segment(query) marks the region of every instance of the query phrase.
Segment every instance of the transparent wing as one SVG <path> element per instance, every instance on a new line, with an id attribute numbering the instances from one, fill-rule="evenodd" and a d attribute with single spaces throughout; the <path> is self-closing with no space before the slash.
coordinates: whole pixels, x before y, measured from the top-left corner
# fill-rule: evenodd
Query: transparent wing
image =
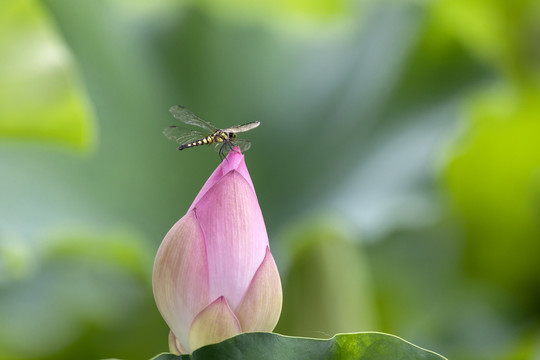
<path id="1" fill-rule="evenodd" d="M 235 139 L 232 143 L 233 147 L 236 146 L 238 146 L 242 152 L 244 152 L 250 149 L 251 145 L 250 141 L 245 139 Z"/>
<path id="2" fill-rule="evenodd" d="M 223 129 L 223 132 L 228 132 L 239 133 L 248 131 L 257 127 L 260 125 L 260 122 L 256 121 L 257 122 L 251 122 L 246 124 L 234 126 L 226 129 Z"/>
<path id="3" fill-rule="evenodd" d="M 169 126 L 163 130 L 163 134 L 170 140 L 176 141 L 177 143 L 182 144 L 189 143 L 202 138 L 206 137 L 208 135 L 198 131 L 184 128 L 175 126 Z"/>
<path id="4" fill-rule="evenodd" d="M 180 105 L 176 105 L 171 107 L 169 111 L 175 118 L 186 124 L 194 126 L 200 127 L 212 133 L 217 130 L 213 125 L 206 121 L 202 119 L 189 110 L 184 107 Z"/>
<path id="5" fill-rule="evenodd" d="M 233 147 L 238 146 L 242 152 L 244 152 L 250 149 L 251 145 L 250 141 L 245 139 L 235 139 L 234 141 L 218 142 L 214 143 L 214 150 L 219 152 L 225 155 L 226 156 L 230 150 L 232 150 Z"/>
<path id="6" fill-rule="evenodd" d="M 226 157 L 229 152 L 232 151 L 235 146 L 239 147 L 241 152 L 244 152 L 248 150 L 251 146 L 251 142 L 245 139 L 236 139 L 233 141 L 227 141 L 219 143 L 220 142 L 214 143 L 214 150 L 218 152 L 219 152 L 220 156 L 222 159 Z"/>

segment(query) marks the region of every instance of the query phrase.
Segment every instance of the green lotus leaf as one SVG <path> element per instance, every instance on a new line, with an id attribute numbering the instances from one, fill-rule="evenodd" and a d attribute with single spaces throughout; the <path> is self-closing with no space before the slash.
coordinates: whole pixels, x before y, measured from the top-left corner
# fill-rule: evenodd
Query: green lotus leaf
<path id="1" fill-rule="evenodd" d="M 243 359 L 274 360 L 278 359 L 313 360 L 339 360 L 344 359 L 367 360 L 373 359 L 382 360 L 409 360 L 431 360 L 446 359 L 435 353 L 416 346 L 396 336 L 374 332 L 364 332 L 362 333 L 339 334 L 329 339 L 323 340 L 308 338 L 290 337 L 272 333 L 245 333 L 216 344 L 205 346 L 197 350 L 190 355 L 159 354 L 154 360 L 174 360 L 185 359 L 200 360 L 211 359 L 232 360 Z"/>

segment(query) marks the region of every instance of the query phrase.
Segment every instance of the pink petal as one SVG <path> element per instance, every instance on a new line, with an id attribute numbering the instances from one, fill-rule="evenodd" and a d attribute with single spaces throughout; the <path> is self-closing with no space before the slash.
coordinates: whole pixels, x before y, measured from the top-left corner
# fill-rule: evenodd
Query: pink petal
<path id="1" fill-rule="evenodd" d="M 254 189 L 253 184 L 246 166 L 244 156 L 240 151 L 239 147 L 235 147 L 232 152 L 230 151 L 225 160 L 224 159 L 208 179 L 196 197 L 194 201 L 190 207 L 188 211 L 192 210 L 209 189 L 213 186 L 225 175 L 231 171 L 237 170 L 245 179 L 250 185 L 252 189 Z"/>
<path id="2" fill-rule="evenodd" d="M 225 161 L 224 168 L 224 173 L 227 173 L 231 171 L 235 170 L 243 176 L 245 180 L 249 183 L 252 189 L 254 189 L 254 187 L 245 163 L 245 159 L 243 154 L 241 154 L 239 147 L 234 147 L 232 151 L 228 155 Z"/>
<path id="3" fill-rule="evenodd" d="M 187 346 L 189 327 L 194 318 L 209 302 L 209 278 L 204 236 L 194 211 L 190 211 L 175 224 L 166 235 L 157 253 L 154 265 L 153 278 L 153 290 L 156 303 L 160 312 L 181 345 Z"/>
<path id="4" fill-rule="evenodd" d="M 237 307 L 264 257 L 268 243 L 268 239 L 262 214 L 256 196 L 252 187 L 239 172 L 234 170 L 228 173 L 211 188 L 199 201 L 196 208 L 201 227 L 205 235 L 209 269 L 210 289 L 210 298 L 224 295 L 233 309 Z"/>
<path id="5" fill-rule="evenodd" d="M 219 297 L 196 316 L 191 326 L 189 334 L 189 350 L 193 351 L 205 345 L 216 343 L 241 333 L 241 328 L 237 318 L 229 307 L 224 297 Z"/>
<path id="6" fill-rule="evenodd" d="M 254 277 L 243 299 L 239 306 L 235 311 L 242 327 L 242 332 L 265 331 L 271 332 L 278 322 L 281 311 L 282 303 L 282 291 L 280 279 L 277 267 L 268 247 L 265 257 Z"/>

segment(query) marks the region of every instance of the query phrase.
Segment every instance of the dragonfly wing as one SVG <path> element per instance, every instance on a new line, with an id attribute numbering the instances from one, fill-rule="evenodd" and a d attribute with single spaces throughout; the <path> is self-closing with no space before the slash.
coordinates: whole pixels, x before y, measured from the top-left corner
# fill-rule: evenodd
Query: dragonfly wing
<path id="1" fill-rule="evenodd" d="M 224 129 L 221 131 L 228 133 L 228 132 L 239 133 L 248 131 L 257 127 L 261 124 L 257 121 L 255 122 L 251 122 L 246 124 L 234 126 L 226 129 Z"/>
<path id="2" fill-rule="evenodd" d="M 250 141 L 245 139 L 235 139 L 234 141 L 230 142 L 218 142 L 214 143 L 214 150 L 223 153 L 225 156 L 233 147 L 238 146 L 242 152 L 244 152 L 250 149 L 251 145 Z"/>
<path id="3" fill-rule="evenodd" d="M 176 141 L 177 143 L 182 144 L 189 143 L 202 138 L 206 137 L 206 135 L 199 131 L 183 128 L 175 126 L 169 126 L 163 130 L 163 134 L 170 140 Z"/>
<path id="4" fill-rule="evenodd" d="M 202 119 L 186 108 L 180 105 L 176 105 L 171 107 L 169 111 L 175 118 L 186 124 L 194 126 L 200 127 L 212 133 L 216 131 L 216 129 L 213 125 L 206 121 Z"/>
<path id="5" fill-rule="evenodd" d="M 244 152 L 250 149 L 251 145 L 250 141 L 245 139 L 235 139 L 232 144 L 234 148 L 234 146 L 238 146 L 242 152 Z"/>

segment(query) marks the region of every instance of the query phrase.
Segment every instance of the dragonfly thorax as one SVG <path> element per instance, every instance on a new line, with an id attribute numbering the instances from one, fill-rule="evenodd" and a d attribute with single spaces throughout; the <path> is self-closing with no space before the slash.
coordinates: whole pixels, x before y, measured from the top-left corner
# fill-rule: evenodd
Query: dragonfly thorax
<path id="1" fill-rule="evenodd" d="M 226 132 L 221 130 L 217 130 L 213 135 L 215 141 L 218 142 L 223 142 L 230 141 L 236 139 L 237 135 L 236 133 L 232 132 Z"/>

